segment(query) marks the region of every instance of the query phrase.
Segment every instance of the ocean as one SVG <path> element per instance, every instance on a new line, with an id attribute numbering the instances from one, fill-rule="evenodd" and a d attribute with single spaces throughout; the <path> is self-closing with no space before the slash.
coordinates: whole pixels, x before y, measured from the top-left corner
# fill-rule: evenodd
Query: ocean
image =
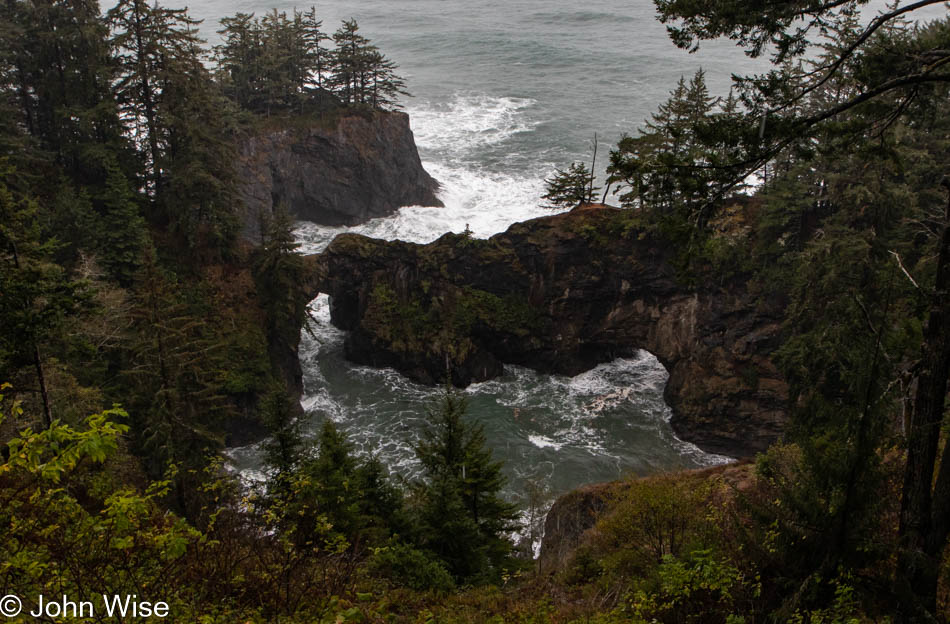
<path id="1" fill-rule="evenodd" d="M 339 232 L 355 231 L 381 238 L 428 242 L 447 232 L 470 228 L 475 236 L 486 237 L 503 230 L 511 223 L 551 213 L 540 205 L 544 177 L 578 159 L 590 163 L 594 134 L 599 140 L 598 169 L 603 168 L 609 148 L 625 133 L 634 133 L 680 79 L 703 67 L 712 94 L 728 94 L 731 74 L 761 71 L 766 63 L 748 58 L 729 41 L 707 42 L 696 55 L 679 50 L 669 40 L 649 0 L 399 0 L 362 0 L 358 3 L 326 0 L 316 7 L 331 34 L 343 18 L 357 18 L 361 31 L 397 63 L 413 97 L 403 99 L 425 168 L 441 183 L 444 208 L 405 207 L 396 215 L 351 228 L 332 228 L 300 223 L 297 232 L 304 252 L 318 252 Z M 546 505 L 556 496 L 581 484 L 720 463 L 726 458 L 707 454 L 673 435 L 662 393 L 668 374 L 652 355 L 642 351 L 637 357 L 613 361 L 573 378 L 540 374 L 510 366 L 502 378 L 468 387 L 469 417 L 483 424 L 495 457 L 505 462 L 506 496 L 525 505 Z M 342 356 L 343 333 L 331 326 L 325 295 L 310 304 L 317 323 L 303 336 L 301 355 L 305 379 L 306 430 L 313 436 L 324 419 L 336 421 L 360 454 L 376 454 L 398 475 L 411 478 L 418 473 L 412 447 L 440 390 L 412 383 L 393 371 L 350 365 Z M 240 11 L 262 13 L 273 7 L 290 12 L 294 3 L 253 0 L 230 2 L 213 0 L 190 6 L 192 15 L 203 20 L 202 33 L 214 43 L 219 17 Z M 232 463 L 247 477 L 260 476 L 260 448 L 252 446 L 231 450 Z"/>

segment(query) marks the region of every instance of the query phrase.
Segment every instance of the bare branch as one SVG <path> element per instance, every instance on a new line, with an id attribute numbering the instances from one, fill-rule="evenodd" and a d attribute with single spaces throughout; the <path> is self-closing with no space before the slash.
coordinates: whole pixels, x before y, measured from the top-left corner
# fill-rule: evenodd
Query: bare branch
<path id="1" fill-rule="evenodd" d="M 896 252 L 892 250 L 889 250 L 889 253 L 894 256 L 901 270 L 910 281 L 915 288 L 919 289 L 921 288 L 904 266 L 901 259 L 900 255 Z"/>

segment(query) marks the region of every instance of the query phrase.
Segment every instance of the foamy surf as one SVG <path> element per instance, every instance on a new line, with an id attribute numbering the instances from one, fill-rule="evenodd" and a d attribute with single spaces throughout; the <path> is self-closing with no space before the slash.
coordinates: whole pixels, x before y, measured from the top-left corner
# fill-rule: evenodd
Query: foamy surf
<path id="1" fill-rule="evenodd" d="M 506 497 L 526 507 L 549 504 L 554 496 L 582 484 L 678 468 L 694 468 L 727 461 L 676 438 L 669 423 L 671 412 L 662 399 L 668 373 L 651 354 L 642 351 L 634 357 L 606 363 L 575 377 L 547 375 L 516 366 L 506 366 L 504 377 L 467 387 L 471 418 L 481 423 L 496 458 L 505 460 Z M 534 100 L 458 94 L 444 103 L 423 103 L 409 110 L 425 168 L 441 183 L 440 196 L 445 208 L 404 207 L 392 216 L 352 227 L 328 227 L 299 222 L 296 233 L 303 253 L 321 252 L 338 233 L 355 232 L 383 239 L 427 243 L 450 231 L 470 230 L 477 237 L 487 237 L 504 230 L 513 223 L 552 213 L 539 205 L 544 181 L 554 164 L 536 161 L 527 167 L 521 154 L 518 166 L 498 162 L 509 141 L 537 127 L 533 118 Z M 416 384 L 393 370 L 356 366 L 343 358 L 344 333 L 331 325 L 328 298 L 322 294 L 311 303 L 312 325 L 302 336 L 300 354 L 304 375 L 305 427 L 312 438 L 325 418 L 334 421 L 352 443 L 357 454 L 378 456 L 394 473 L 411 480 L 421 473 L 413 450 L 427 424 L 427 411 L 437 404 L 442 389 Z M 259 444 L 229 451 L 232 464 L 250 477 L 262 478 Z"/>

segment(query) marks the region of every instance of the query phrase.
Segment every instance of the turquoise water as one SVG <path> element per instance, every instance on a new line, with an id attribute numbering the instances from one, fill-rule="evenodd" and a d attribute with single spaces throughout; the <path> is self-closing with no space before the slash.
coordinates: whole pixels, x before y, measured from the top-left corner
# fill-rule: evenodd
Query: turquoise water
<path id="1" fill-rule="evenodd" d="M 414 97 L 404 100 L 425 166 L 442 184 L 443 209 L 407 207 L 394 216 L 352 228 L 327 228 L 301 223 L 297 232 L 306 252 L 320 251 L 339 231 L 358 231 L 382 238 L 427 242 L 450 230 L 459 232 L 468 227 L 479 237 L 503 231 L 511 223 L 547 213 L 538 206 L 544 177 L 575 159 L 588 159 L 594 133 L 600 138 L 600 165 L 622 132 L 632 132 L 664 100 L 681 75 L 690 76 L 702 66 L 713 93 L 726 94 L 731 72 L 746 73 L 761 67 L 725 41 L 707 44 L 694 56 L 672 46 L 649 1 L 593 0 L 585 3 L 563 0 L 364 0 L 356 4 L 329 0 L 317 6 L 331 32 L 342 18 L 356 17 L 363 32 L 397 63 Z M 626 473 L 644 474 L 723 461 L 675 438 L 669 425 L 670 410 L 661 399 L 667 373 L 649 353 L 607 364 L 574 378 L 547 376 L 511 366 L 504 378 L 468 388 L 471 417 L 483 423 L 496 457 L 504 460 L 510 498 L 523 501 L 529 484 L 541 485 L 550 497 L 584 483 L 614 479 Z M 342 359 L 342 332 L 330 326 L 326 298 L 321 296 L 312 305 L 317 323 L 302 345 L 308 430 L 313 431 L 325 417 L 337 421 L 361 453 L 377 454 L 397 472 L 410 477 L 416 470 L 411 448 L 439 391 L 409 382 L 393 371 L 357 367 Z M 223 2 L 214 0 L 191 6 L 193 16 L 205 19 L 204 34 L 213 41 L 218 17 L 240 11 L 263 13 L 272 5 L 261 1 Z M 250 476 L 259 468 L 258 448 L 248 447 L 231 452 L 236 466 Z M 280 2 L 277 8 L 290 11 L 292 3 Z"/>

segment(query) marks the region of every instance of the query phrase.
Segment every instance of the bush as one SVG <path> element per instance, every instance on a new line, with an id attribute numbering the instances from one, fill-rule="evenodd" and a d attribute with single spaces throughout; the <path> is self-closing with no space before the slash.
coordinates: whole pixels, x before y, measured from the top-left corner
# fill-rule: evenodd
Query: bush
<path id="1" fill-rule="evenodd" d="M 625 484 L 610 505 L 610 512 L 599 521 L 596 528 L 595 549 L 601 556 L 601 563 L 608 577 L 622 584 L 647 573 L 661 563 L 667 555 L 678 556 L 694 549 L 709 547 L 714 538 L 715 524 L 707 515 L 706 504 L 711 494 L 710 482 L 677 475 L 662 475 L 644 479 L 637 479 Z"/>
<path id="2" fill-rule="evenodd" d="M 389 546 L 375 549 L 369 563 L 369 568 L 372 573 L 388 579 L 396 584 L 420 591 L 431 590 L 447 592 L 455 588 L 454 581 L 442 563 L 427 553 L 402 543 L 397 543 Z"/>

